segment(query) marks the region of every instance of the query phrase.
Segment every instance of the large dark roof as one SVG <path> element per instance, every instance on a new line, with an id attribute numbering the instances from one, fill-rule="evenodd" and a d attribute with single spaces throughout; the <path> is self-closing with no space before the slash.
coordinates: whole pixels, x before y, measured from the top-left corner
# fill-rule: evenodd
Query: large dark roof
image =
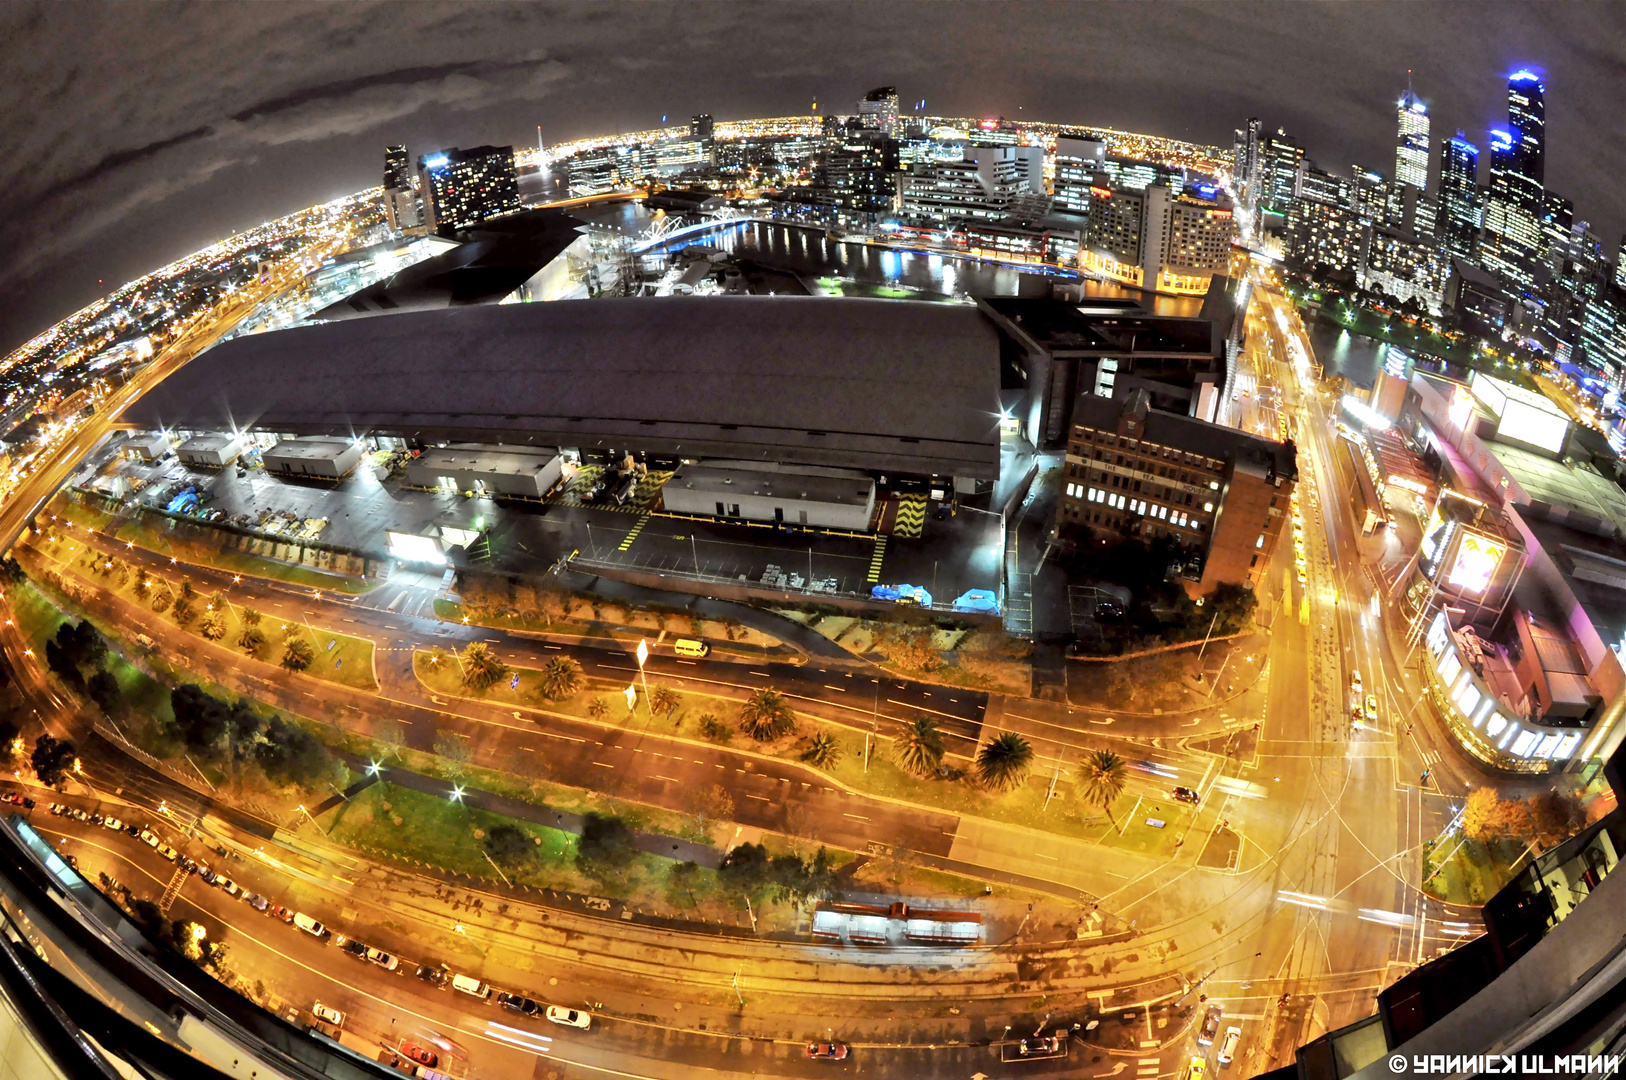
<path id="1" fill-rule="evenodd" d="M 1082 352 L 1094 355 L 1164 353 L 1203 357 L 1220 353 L 1211 319 L 1155 316 L 1126 305 L 1122 311 L 1106 311 L 1107 303 L 1091 300 L 1075 303 L 1049 298 L 988 297 L 978 302 L 987 310 L 1006 321 L 1014 331 L 1031 339 L 1038 347 L 1051 354 Z"/>
<path id="2" fill-rule="evenodd" d="M 999 337 L 991 322 L 971 306 L 846 298 L 798 298 L 743 296 L 572 301 L 473 307 L 410 313 L 285 330 L 231 340 L 212 349 L 130 405 L 119 419 L 122 426 L 220 429 L 233 425 L 297 434 L 394 434 L 423 439 L 603 448 L 852 466 L 898 472 L 992 478 L 998 473 Z"/>
<path id="3" fill-rule="evenodd" d="M 1101 430 L 1116 431 L 1120 416 L 1127 410 L 1137 409 L 1143 413 L 1142 441 L 1222 460 L 1234 460 L 1238 466 L 1296 481 L 1296 446 L 1291 442 L 1281 443 L 1257 437 L 1237 428 L 1216 424 L 1196 418 L 1148 407 L 1143 389 L 1122 400 L 1103 397 L 1087 392 L 1080 393 L 1074 408 L 1073 423 Z"/>

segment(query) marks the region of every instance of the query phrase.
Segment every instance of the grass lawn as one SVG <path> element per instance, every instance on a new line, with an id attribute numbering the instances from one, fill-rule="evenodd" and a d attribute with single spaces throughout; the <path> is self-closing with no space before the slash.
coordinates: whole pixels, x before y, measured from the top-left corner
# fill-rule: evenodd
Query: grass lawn
<path id="1" fill-rule="evenodd" d="M 711 641 L 717 651 L 752 655 L 756 653 L 729 648 L 733 641 L 769 648 L 782 644 L 779 640 L 752 628 L 711 619 L 693 620 L 686 616 L 624 608 L 618 604 L 599 604 L 601 619 L 584 618 L 591 613 L 587 600 L 572 600 L 572 615 L 548 621 L 539 616 L 516 613 L 476 613 L 462 603 L 438 598 L 433 602 L 436 616 L 446 622 L 464 622 L 498 629 L 553 633 L 629 641 L 652 639 L 664 631 L 670 637 L 699 636 Z M 728 636 L 732 624 L 734 637 Z"/>
<path id="2" fill-rule="evenodd" d="M 305 674 L 369 692 L 378 688 L 373 675 L 373 641 L 296 623 L 284 624 L 262 613 L 261 629 L 266 641 L 249 656 L 272 663 L 280 663 L 285 635 L 300 634 L 312 642 L 315 656 Z M 155 575 L 145 597 L 135 594 L 135 574 L 120 574 L 116 560 L 113 572 L 97 572 L 108 560 L 97 553 L 93 569 L 84 544 L 71 538 L 56 544 L 36 540 L 35 551 L 41 563 L 110 591 L 130 602 L 151 607 L 152 599 L 166 590 L 178 596 L 181 576 Z M 231 602 L 229 593 L 221 610 L 224 631 L 215 641 L 225 647 L 236 648 L 243 625 L 243 607 Z M 212 606 L 211 596 L 198 591 L 194 603 L 195 616 L 181 627 L 189 633 L 203 638 L 201 629 Z"/>
<path id="3" fill-rule="evenodd" d="M 143 513 L 121 523 L 112 536 L 160 556 L 211 567 L 232 573 L 269 578 L 303 586 L 353 594 L 366 592 L 373 587 L 372 583 L 306 566 L 263 557 L 221 546 L 235 539 L 237 535 L 210 529 L 206 524 L 186 525 L 160 515 Z M 84 502 L 63 498 L 55 501 L 48 510 L 82 527 L 99 531 L 114 517 Z M 218 543 L 209 538 L 211 533 L 219 537 Z M 184 532 L 197 532 L 195 536 L 185 536 Z"/>
<path id="4" fill-rule="evenodd" d="M 835 737 L 843 750 L 840 759 L 826 773 L 851 790 L 951 812 L 971 815 L 1099 842 L 1103 848 L 1169 855 L 1196 817 L 1188 807 L 1163 799 L 1154 813 L 1147 804 L 1120 836 L 1096 809 L 1077 806 L 1064 779 L 1047 809 L 1044 801 L 1050 778 L 1036 771 L 1026 784 L 1011 793 L 993 794 L 966 782 L 916 779 L 899 768 L 889 759 L 890 739 L 872 740 L 867 769 L 864 760 L 864 733 L 800 713 L 799 735 L 763 745 L 736 731 L 728 745 L 788 761 L 797 761 L 805 736 L 824 731 Z M 483 693 L 463 687 L 457 661 L 450 658 L 436 665 L 426 651 L 415 654 L 414 668 L 421 682 L 434 693 L 549 711 L 611 726 L 626 727 L 701 741 L 698 717 L 709 712 L 733 729 L 739 706 L 735 701 L 680 690 L 681 704 L 669 718 L 659 711 L 652 717 L 641 695 L 635 715 L 630 716 L 617 688 L 592 687 L 564 702 L 547 702 L 536 690 L 541 674 L 535 669 L 516 668 Z M 587 715 L 587 704 L 600 695 L 610 698 L 610 711 L 599 719 Z M 1136 804 L 1128 795 L 1113 808 L 1120 824 Z M 1144 826 L 1149 815 L 1167 822 L 1162 830 Z"/>
<path id="5" fill-rule="evenodd" d="M 1488 844 L 1465 840 L 1458 844 L 1458 838 L 1448 838 L 1443 842 L 1443 866 L 1432 856 L 1427 865 L 1436 868 L 1433 876 L 1426 879 L 1423 886 L 1426 892 L 1449 903 L 1474 905 L 1483 904 L 1505 885 L 1525 862 L 1523 845 L 1502 841 L 1495 841 Z"/>

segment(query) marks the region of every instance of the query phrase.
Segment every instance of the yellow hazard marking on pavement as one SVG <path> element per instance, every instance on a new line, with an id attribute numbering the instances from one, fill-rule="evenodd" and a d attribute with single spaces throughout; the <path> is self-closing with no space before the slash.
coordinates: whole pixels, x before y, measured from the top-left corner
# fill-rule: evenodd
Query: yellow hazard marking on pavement
<path id="1" fill-rule="evenodd" d="M 873 584 L 878 582 L 887 544 L 887 536 L 876 536 L 874 550 L 866 578 L 868 583 Z"/>
<path id="2" fill-rule="evenodd" d="M 630 548 L 650 518 L 650 514 L 644 513 L 639 519 L 618 547 L 618 551 L 625 552 Z"/>
<path id="3" fill-rule="evenodd" d="M 892 531 L 894 535 L 912 538 L 920 538 L 926 518 L 928 501 L 926 496 L 917 494 L 899 495 L 898 506 Z"/>

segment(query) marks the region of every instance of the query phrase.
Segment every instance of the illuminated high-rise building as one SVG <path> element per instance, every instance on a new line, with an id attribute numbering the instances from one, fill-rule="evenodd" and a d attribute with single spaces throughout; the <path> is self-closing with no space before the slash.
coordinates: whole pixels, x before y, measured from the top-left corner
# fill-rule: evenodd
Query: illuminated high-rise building
<path id="1" fill-rule="evenodd" d="M 1539 188 L 1532 199 L 1527 178 L 1520 171 L 1518 144 L 1510 132 L 1494 130 L 1491 134 L 1490 180 L 1485 202 L 1478 257 L 1479 264 L 1517 290 L 1530 289 L 1534 283 L 1534 270 L 1542 248 L 1542 236 L 1539 219 Z"/>
<path id="2" fill-rule="evenodd" d="M 1509 118 L 1510 131 L 1515 144 L 1515 155 L 1519 173 L 1534 183 L 1538 188 L 1544 185 L 1545 117 L 1544 86 L 1533 72 L 1522 70 L 1511 75 L 1508 84 Z"/>
<path id="3" fill-rule="evenodd" d="M 1287 214 L 1299 190 L 1301 176 L 1305 166 L 1305 151 L 1301 144 L 1279 128 L 1275 135 L 1264 138 L 1259 145 L 1260 169 L 1260 201 L 1265 208 L 1283 215 Z"/>
<path id="4" fill-rule="evenodd" d="M 865 126 L 877 129 L 894 138 L 898 135 L 899 107 L 898 93 L 895 87 L 888 86 L 873 89 L 858 102 L 858 116 Z"/>
<path id="5" fill-rule="evenodd" d="M 404 144 L 386 147 L 383 183 L 383 200 L 387 219 L 392 229 L 399 231 L 418 227 L 423 224 L 408 149 Z"/>
<path id="6" fill-rule="evenodd" d="M 1623 234 L 1621 242 L 1617 252 L 1617 258 L 1614 273 L 1614 282 L 1616 286 L 1626 290 L 1626 234 Z"/>
<path id="7" fill-rule="evenodd" d="M 1441 144 L 1439 187 L 1439 204 L 1437 236 L 1448 254 L 1467 260 L 1473 260 L 1482 223 L 1482 210 L 1480 192 L 1477 181 L 1479 150 L 1459 133 Z"/>
<path id="8" fill-rule="evenodd" d="M 1426 105 L 1418 99 L 1408 85 L 1407 93 L 1398 101 L 1397 112 L 1398 125 L 1394 179 L 1396 185 L 1409 184 L 1421 191 L 1427 188 L 1430 148 L 1430 123 Z"/>
<path id="9" fill-rule="evenodd" d="M 425 215 L 429 228 L 444 235 L 472 226 L 490 217 L 517 211 L 521 208 L 512 146 L 499 147 L 486 145 L 467 149 L 453 148 L 422 156 L 418 161 Z"/>

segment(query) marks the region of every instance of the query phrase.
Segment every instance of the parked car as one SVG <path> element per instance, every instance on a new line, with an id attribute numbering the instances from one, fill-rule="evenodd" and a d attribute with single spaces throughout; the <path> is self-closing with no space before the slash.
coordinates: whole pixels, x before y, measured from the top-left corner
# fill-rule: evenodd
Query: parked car
<path id="1" fill-rule="evenodd" d="M 319 921 L 302 913 L 294 912 L 290 921 L 297 927 L 312 936 L 326 942 L 330 936 L 330 931 Z"/>
<path id="2" fill-rule="evenodd" d="M 1233 1060 L 1243 1031 L 1240 1026 L 1233 1025 L 1227 1028 L 1217 1055 L 1217 1060 L 1220 1065 L 1227 1065 Z"/>
<path id="3" fill-rule="evenodd" d="M 312 1014 L 320 1020 L 340 1028 L 343 1024 L 346 1016 L 341 1011 L 325 1005 L 320 1002 L 315 1002 L 312 1007 Z"/>
<path id="4" fill-rule="evenodd" d="M 366 947 L 363 954 L 363 958 L 372 963 L 380 966 L 389 971 L 395 971 L 399 964 L 397 957 L 384 951 L 371 947 Z"/>
<path id="5" fill-rule="evenodd" d="M 1045 1037 L 1031 1037 L 1020 1039 L 1017 1048 L 1017 1055 L 1021 1057 L 1039 1056 L 1059 1053 L 1061 1049 L 1061 1038 L 1058 1034 Z"/>
<path id="6" fill-rule="evenodd" d="M 270 906 L 267 898 L 259 894 L 250 892 L 244 894 L 242 898 L 247 904 L 256 910 L 262 912 L 266 912 Z"/>
<path id="7" fill-rule="evenodd" d="M 540 1004 L 531 999 L 504 991 L 497 994 L 496 998 L 497 1002 L 501 1007 L 528 1017 L 534 1017 L 541 1009 Z"/>
<path id="8" fill-rule="evenodd" d="M 143 831 L 142 827 L 133 823 L 125 826 L 123 831 L 129 836 L 139 838 Z"/>
<path id="9" fill-rule="evenodd" d="M 1212 1044 L 1218 1032 L 1223 1010 L 1222 1006 L 1215 1004 L 1208 1007 L 1198 1033 L 1197 1042 L 1201 1045 L 1206 1046 Z"/>
<path id="10" fill-rule="evenodd" d="M 160 842 L 159 837 L 149 829 L 143 828 L 139 834 L 139 839 L 151 847 L 155 848 L 159 846 Z"/>
<path id="11" fill-rule="evenodd" d="M 228 877 L 220 876 L 214 884 L 229 896 L 236 897 L 241 893 L 240 887 Z"/>
<path id="12" fill-rule="evenodd" d="M 199 877 L 208 884 L 213 885 L 222 878 L 205 864 L 200 864 L 197 872 Z"/>
<path id="13" fill-rule="evenodd" d="M 168 861 L 177 862 L 180 857 L 179 852 L 173 847 L 166 844 L 160 844 L 155 849 L 158 854 Z"/>
<path id="14" fill-rule="evenodd" d="M 1367 719 L 1374 721 L 1378 719 L 1378 704 L 1375 695 L 1367 694 L 1365 700 L 1365 714 Z"/>
<path id="15" fill-rule="evenodd" d="M 291 923 L 295 914 L 291 909 L 279 904 L 273 904 L 268 907 L 265 912 L 268 915 L 286 923 Z"/>
<path id="16" fill-rule="evenodd" d="M 335 940 L 341 951 L 358 959 L 364 958 L 368 948 L 365 944 L 357 940 L 340 937 Z"/>
<path id="17" fill-rule="evenodd" d="M 1171 792 L 1171 796 L 1176 800 L 1194 805 L 1198 804 L 1200 800 L 1198 793 L 1192 789 L 1187 787 L 1175 787 Z"/>
<path id="18" fill-rule="evenodd" d="M 545 1011 L 545 1015 L 548 1020 L 562 1025 L 575 1027 L 585 1030 L 591 1027 L 591 1015 L 587 1012 L 556 1005 L 549 1005 Z"/>
<path id="19" fill-rule="evenodd" d="M 101 823 L 105 828 L 115 831 L 122 831 L 125 827 L 125 823 L 121 820 L 114 817 L 105 817 Z"/>
<path id="20" fill-rule="evenodd" d="M 415 973 L 416 977 L 440 989 L 446 989 L 451 975 L 445 965 L 425 964 L 418 965 Z"/>
<path id="21" fill-rule="evenodd" d="M 804 1054 L 810 1059 L 823 1060 L 844 1060 L 849 1056 L 850 1050 L 849 1045 L 838 1041 L 821 1041 L 809 1043 Z"/>

